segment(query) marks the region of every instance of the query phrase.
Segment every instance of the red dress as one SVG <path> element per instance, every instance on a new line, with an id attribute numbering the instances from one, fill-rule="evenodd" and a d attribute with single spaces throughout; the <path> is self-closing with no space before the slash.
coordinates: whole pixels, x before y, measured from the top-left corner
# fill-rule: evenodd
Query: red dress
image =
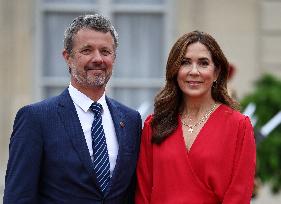
<path id="1" fill-rule="evenodd" d="M 225 105 L 220 105 L 211 115 L 199 133 L 190 150 L 188 152 L 185 146 L 180 118 L 177 128 L 171 136 L 170 136 L 159 145 L 151 144 L 151 130 L 150 126 L 151 116 L 146 119 L 142 135 L 142 140 L 139 159 L 137 169 L 137 177 L 138 181 L 135 200 L 136 204 L 249 204 L 252 195 L 255 167 L 255 145 L 253 129 L 248 118 L 237 111 L 235 111 Z"/>

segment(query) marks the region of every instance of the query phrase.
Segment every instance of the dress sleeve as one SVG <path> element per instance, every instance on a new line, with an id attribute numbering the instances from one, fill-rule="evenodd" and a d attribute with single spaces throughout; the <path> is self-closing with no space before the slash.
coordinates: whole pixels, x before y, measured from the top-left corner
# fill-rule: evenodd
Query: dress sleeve
<path id="1" fill-rule="evenodd" d="M 152 189 L 152 176 L 153 172 L 152 167 L 152 160 L 153 156 L 152 153 L 151 132 L 150 122 L 151 120 L 151 115 L 150 117 L 149 115 L 144 124 L 144 129 L 143 127 L 141 142 L 139 158 L 137 166 L 137 185 L 135 199 L 135 204 L 149 204 L 150 202 L 151 193 Z"/>
<path id="2" fill-rule="evenodd" d="M 249 204 L 251 199 L 253 189 L 254 181 L 255 170 L 256 160 L 256 150 L 253 129 L 248 117 L 245 117 L 239 127 L 236 146 L 236 151 L 235 155 L 233 172 L 231 181 L 223 199 L 223 204 Z"/>

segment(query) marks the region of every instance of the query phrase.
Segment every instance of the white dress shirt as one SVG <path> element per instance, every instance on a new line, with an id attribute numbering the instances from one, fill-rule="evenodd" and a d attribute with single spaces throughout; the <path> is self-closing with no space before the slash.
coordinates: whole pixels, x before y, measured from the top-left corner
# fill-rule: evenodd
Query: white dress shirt
<path id="1" fill-rule="evenodd" d="M 91 104 L 94 102 L 88 97 L 84 94 L 79 91 L 74 87 L 70 84 L 68 89 L 71 97 L 75 106 L 80 122 L 81 126 L 83 130 L 86 141 L 89 151 L 91 159 L 93 160 L 93 151 L 92 144 L 91 129 L 94 118 L 94 114 L 90 109 Z M 116 164 L 116 161 L 119 148 L 115 130 L 113 121 L 108 107 L 105 98 L 105 92 L 103 95 L 97 102 L 101 104 L 103 108 L 102 117 L 102 122 L 105 134 L 108 151 L 109 156 L 110 168 L 110 176 L 112 176 L 113 171 Z"/>

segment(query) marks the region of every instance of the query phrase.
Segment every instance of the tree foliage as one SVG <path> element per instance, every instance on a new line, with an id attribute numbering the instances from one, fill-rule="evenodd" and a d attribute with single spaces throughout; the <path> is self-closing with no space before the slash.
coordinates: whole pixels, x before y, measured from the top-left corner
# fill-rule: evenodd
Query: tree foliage
<path id="1" fill-rule="evenodd" d="M 266 182 L 270 184 L 273 193 L 277 193 L 281 188 L 281 124 L 278 125 L 267 137 L 257 144 L 257 169 L 256 176 L 264 183 Z M 241 102 L 242 109 L 244 108 L 251 102 L 256 104 L 256 108 L 255 115 L 258 119 L 255 127 L 255 132 L 258 132 L 262 126 L 266 124 L 269 120 L 281 110 L 281 81 L 275 77 L 267 74 L 260 79 L 256 82 L 256 87 L 254 92 L 244 98 Z"/>

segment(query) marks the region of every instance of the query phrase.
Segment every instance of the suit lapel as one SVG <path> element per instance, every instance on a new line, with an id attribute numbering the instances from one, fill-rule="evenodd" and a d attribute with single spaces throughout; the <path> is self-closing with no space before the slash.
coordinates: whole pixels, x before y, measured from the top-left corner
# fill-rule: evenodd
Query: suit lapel
<path id="1" fill-rule="evenodd" d="M 86 142 L 82 128 L 74 105 L 72 100 L 67 89 L 61 94 L 59 99 L 58 112 L 65 127 L 65 129 L 72 143 L 74 148 L 79 156 L 79 157 L 85 168 L 89 174 L 93 179 L 95 184 L 97 186 L 95 176 L 93 169 L 93 165 Z M 114 101 L 106 97 L 106 101 L 113 121 L 117 139 L 118 140 L 119 148 L 116 163 L 112 177 L 110 181 L 109 187 L 107 192 L 105 196 L 109 194 L 112 186 L 114 186 L 114 183 L 118 181 L 117 177 L 122 169 L 122 167 L 120 164 L 122 160 L 122 155 L 124 151 L 125 151 L 123 147 L 124 141 L 126 137 L 126 132 L 124 127 L 126 123 L 126 118 L 124 113 Z"/>
<path id="2" fill-rule="evenodd" d="M 67 89 L 62 93 L 59 103 L 58 112 L 65 127 L 67 133 L 73 145 L 83 164 L 88 172 L 95 181 L 95 177 L 93 169 L 93 165 L 86 142 L 82 128 L 76 111 L 75 107 Z"/>
<path id="3" fill-rule="evenodd" d="M 109 108 L 114 125 L 117 138 L 119 146 L 118 154 L 117 156 L 116 163 L 109 186 L 110 187 L 109 189 L 113 186 L 116 179 L 119 174 L 119 172 L 121 169 L 120 165 L 122 157 L 123 148 L 122 147 L 123 139 L 126 138 L 126 133 L 124 129 L 125 121 L 125 116 L 119 108 L 115 105 L 114 101 L 113 101 L 107 97 L 106 96 L 106 101 Z M 107 191 L 108 193 L 110 192 L 108 191 Z"/>

